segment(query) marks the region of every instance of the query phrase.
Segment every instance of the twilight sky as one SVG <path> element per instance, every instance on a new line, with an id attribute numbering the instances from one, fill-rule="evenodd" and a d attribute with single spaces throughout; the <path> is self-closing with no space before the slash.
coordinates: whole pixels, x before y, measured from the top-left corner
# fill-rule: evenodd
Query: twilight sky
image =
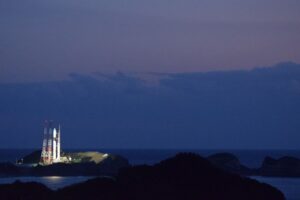
<path id="1" fill-rule="evenodd" d="M 282 61 L 289 61 L 300 62 L 300 1 L 296 0 L 173 0 L 91 0 L 87 1 L 79 0 L 0 0 L 0 82 L 19 82 L 57 80 L 65 79 L 69 73 L 114 72 L 119 71 L 132 72 L 186 72 L 237 69 L 247 69 L 259 66 L 269 66 Z"/>
<path id="2" fill-rule="evenodd" d="M 300 32 L 300 0 L 88 0 L 0 0 L 0 148 L 41 148 L 43 125 L 44 119 L 51 119 L 62 124 L 62 137 L 64 148 L 187 148 L 292 149 L 299 148 L 300 134 L 300 63 Z"/>

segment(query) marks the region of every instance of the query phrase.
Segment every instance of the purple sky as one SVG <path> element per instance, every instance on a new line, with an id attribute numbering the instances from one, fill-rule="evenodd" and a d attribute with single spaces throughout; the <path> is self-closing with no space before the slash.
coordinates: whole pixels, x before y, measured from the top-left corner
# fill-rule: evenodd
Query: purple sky
<path id="1" fill-rule="evenodd" d="M 203 71 L 235 69 L 247 69 L 259 66 L 268 66 L 283 61 L 289 61 L 300 62 L 300 0 L 294 0 L 168 0 L 128 0 L 88 0 L 0 0 L 0 82 L 39 81 L 63 79 L 71 72 L 81 73 L 126 71 L 147 72 L 180 72 Z"/>

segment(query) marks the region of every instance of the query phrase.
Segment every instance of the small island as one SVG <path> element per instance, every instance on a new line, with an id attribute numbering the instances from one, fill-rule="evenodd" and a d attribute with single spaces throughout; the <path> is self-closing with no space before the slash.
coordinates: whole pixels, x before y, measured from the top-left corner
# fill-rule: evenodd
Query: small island
<path id="1" fill-rule="evenodd" d="M 0 177 L 23 176 L 115 176 L 121 168 L 129 167 L 129 161 L 121 156 L 109 154 L 97 152 L 75 152 L 65 153 L 63 154 L 71 159 L 67 162 L 54 163 L 50 165 L 43 165 L 38 162 L 41 151 L 37 150 L 19 160 L 18 163 L 20 164 L 6 163 L 0 163 Z M 22 164 L 19 163 L 22 159 Z"/>
<path id="2" fill-rule="evenodd" d="M 44 133 L 42 150 L 37 150 L 17 160 L 16 164 L 10 163 L 0 163 L 0 176 L 4 177 L 15 176 L 115 176 L 121 168 L 130 166 L 128 160 L 120 156 L 95 151 L 77 152 L 65 152 L 61 150 L 61 129 L 59 124 L 56 129 L 52 120 L 45 120 Z"/>

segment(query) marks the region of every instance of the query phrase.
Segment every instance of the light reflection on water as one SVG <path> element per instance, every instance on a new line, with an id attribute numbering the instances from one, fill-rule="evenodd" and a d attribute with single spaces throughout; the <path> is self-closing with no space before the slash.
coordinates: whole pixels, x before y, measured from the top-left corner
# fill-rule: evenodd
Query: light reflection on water
<path id="1" fill-rule="evenodd" d="M 47 176 L 43 177 L 14 177 L 0 178 L 0 184 L 3 184 L 12 183 L 18 180 L 18 181 L 25 182 L 38 182 L 43 184 L 50 188 L 55 190 L 66 186 L 85 181 L 95 177 L 87 176 L 74 176 L 70 177 L 52 176 Z"/>
<path id="2" fill-rule="evenodd" d="M 62 180 L 64 177 L 58 176 L 44 176 L 46 177 L 41 177 L 42 179 L 54 182 L 58 182 Z"/>

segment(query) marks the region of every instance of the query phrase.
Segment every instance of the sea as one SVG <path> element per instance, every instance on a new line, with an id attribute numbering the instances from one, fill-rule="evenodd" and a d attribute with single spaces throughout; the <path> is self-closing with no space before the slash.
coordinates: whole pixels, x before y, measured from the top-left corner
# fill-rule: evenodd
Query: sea
<path id="1" fill-rule="evenodd" d="M 256 168 L 260 166 L 266 156 L 270 156 L 274 158 L 278 158 L 284 156 L 292 156 L 300 159 L 300 150 L 239 150 L 221 149 L 217 150 L 201 149 L 198 150 L 194 149 L 70 149 L 64 151 L 96 151 L 120 155 L 128 159 L 131 165 L 147 164 L 151 165 L 175 155 L 180 152 L 193 152 L 205 157 L 217 153 L 225 152 L 233 154 L 237 156 L 242 164 L 252 168 Z M 42 183 L 54 190 L 70 185 L 85 181 L 95 177 L 86 177 L 82 176 L 70 177 L 48 176 L 50 177 L 18 177 L 0 178 L 0 184 L 12 183 L 18 180 L 24 182 L 29 182 L 34 181 Z M 283 192 L 287 200 L 300 200 L 300 178 L 287 178 L 263 177 L 253 176 L 252 178 L 271 185 L 277 188 Z M 34 151 L 34 149 L 0 149 L 0 162 L 14 162 L 18 159 Z"/>

